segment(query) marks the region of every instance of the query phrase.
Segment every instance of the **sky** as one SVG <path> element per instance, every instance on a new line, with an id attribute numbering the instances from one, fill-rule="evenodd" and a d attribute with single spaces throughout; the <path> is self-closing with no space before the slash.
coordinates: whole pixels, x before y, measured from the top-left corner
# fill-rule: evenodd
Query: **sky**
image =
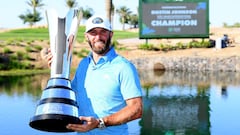
<path id="1" fill-rule="evenodd" d="M 222 26 L 224 22 L 225 23 L 229 25 L 231 25 L 235 23 L 240 22 L 240 9 L 238 4 L 238 0 L 209 0 L 209 7 L 210 5 L 209 12 L 209 17 L 211 25 L 212 26 Z M 25 3 L 29 0 L 2 0 L 0 6 L 0 28 L 20 28 L 29 26 L 27 24 L 23 24 L 23 21 L 17 17 L 21 14 L 25 14 L 27 10 L 27 9 L 32 10 L 30 6 Z M 54 9 L 58 12 L 59 16 L 59 17 L 63 17 L 67 14 L 68 9 L 65 3 L 65 0 L 43 0 L 42 2 L 46 5 L 40 9 L 41 15 L 43 19 L 39 22 L 38 21 L 37 25 L 47 25 L 46 17 L 45 15 L 45 11 L 49 9 Z M 96 14 L 101 14 L 105 15 L 105 0 L 77 0 L 78 4 L 78 7 L 82 7 L 86 9 L 86 7 L 92 8 Z M 115 7 L 115 9 L 117 9 L 122 6 L 125 6 L 129 8 L 133 13 L 137 13 L 137 9 L 139 1 L 140 0 L 113 0 L 113 3 Z M 117 15 L 115 15 L 114 20 L 113 28 L 116 29 L 121 29 L 122 25 L 119 23 L 119 19 Z"/>

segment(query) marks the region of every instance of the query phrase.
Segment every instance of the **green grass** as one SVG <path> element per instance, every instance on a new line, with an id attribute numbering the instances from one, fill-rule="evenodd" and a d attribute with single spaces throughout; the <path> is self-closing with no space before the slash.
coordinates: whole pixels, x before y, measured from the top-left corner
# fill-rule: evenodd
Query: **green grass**
<path id="1" fill-rule="evenodd" d="M 28 70 L 14 69 L 15 70 L 10 70 L 4 71 L 6 70 L 1 70 L 0 75 L 1 76 L 12 76 L 27 75 L 39 74 L 46 73 L 50 73 L 50 70 L 49 69 L 39 70 Z"/>
<path id="2" fill-rule="evenodd" d="M 114 34 L 113 39 L 115 40 L 120 39 L 133 38 L 137 38 L 139 34 L 137 33 L 139 32 L 130 32 L 117 30 L 113 32 L 115 33 Z"/>
<path id="3" fill-rule="evenodd" d="M 50 74 L 51 70 L 50 72 L 50 68 L 46 69 L 30 69 L 32 70 L 28 69 L 22 69 L 6 70 L 1 70 L 0 75 L 0 77 L 5 76 L 19 76 L 30 75 L 41 74 L 45 73 Z M 76 69 L 75 68 L 71 68 L 70 73 L 70 74 L 74 74 L 76 71 Z"/>
<path id="4" fill-rule="evenodd" d="M 48 28 L 40 27 L 42 28 L 27 28 L 11 30 L 9 31 L 0 33 L 0 40 L 5 40 L 3 41 L 12 40 L 17 40 L 21 39 L 23 41 L 41 40 L 49 40 L 49 35 Z M 114 40 L 119 39 L 130 38 L 134 38 L 138 37 L 138 33 L 136 32 L 131 32 L 116 30 L 118 31 L 114 31 Z M 85 26 L 80 26 L 78 30 L 77 37 L 77 41 L 80 42 L 80 43 L 84 41 L 84 36 Z"/>
<path id="5" fill-rule="evenodd" d="M 27 41 L 32 40 L 41 40 L 41 39 L 45 40 L 49 38 L 48 29 L 46 28 L 30 28 L 26 29 L 19 29 L 11 30 L 6 32 L 0 33 L 0 40 L 7 40 L 11 39 L 14 40 L 19 39 Z"/>

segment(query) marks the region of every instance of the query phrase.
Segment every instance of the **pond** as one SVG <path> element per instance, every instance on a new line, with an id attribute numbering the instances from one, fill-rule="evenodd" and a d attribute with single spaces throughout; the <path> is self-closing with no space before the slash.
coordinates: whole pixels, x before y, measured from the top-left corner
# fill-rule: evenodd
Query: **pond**
<path id="1" fill-rule="evenodd" d="M 232 72 L 167 72 L 139 71 L 144 97 L 144 110 L 142 119 L 139 119 L 129 123 L 129 131 L 131 135 L 240 135 L 240 108 L 237 106 L 240 101 L 240 73 Z M 45 132 L 33 129 L 28 125 L 30 118 L 35 114 L 36 105 L 49 78 L 49 74 L 40 74 L 42 75 L 26 76 L 0 76 L 0 105 L 1 109 L 0 114 L 0 135 L 16 135 L 20 134 L 31 135 L 48 135 L 61 134 L 72 135 L 75 133 L 61 133 Z"/>

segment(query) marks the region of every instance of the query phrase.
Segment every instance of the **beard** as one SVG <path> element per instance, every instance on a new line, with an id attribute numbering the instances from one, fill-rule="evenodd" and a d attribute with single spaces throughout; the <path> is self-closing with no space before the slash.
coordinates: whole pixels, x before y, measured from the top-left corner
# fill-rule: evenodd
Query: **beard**
<path id="1" fill-rule="evenodd" d="M 90 46 L 92 49 L 92 51 L 96 53 L 97 54 L 102 55 L 106 53 L 107 53 L 110 48 L 111 39 L 109 37 L 108 40 L 106 42 L 101 40 L 98 41 L 93 44 L 88 40 L 88 42 Z"/>

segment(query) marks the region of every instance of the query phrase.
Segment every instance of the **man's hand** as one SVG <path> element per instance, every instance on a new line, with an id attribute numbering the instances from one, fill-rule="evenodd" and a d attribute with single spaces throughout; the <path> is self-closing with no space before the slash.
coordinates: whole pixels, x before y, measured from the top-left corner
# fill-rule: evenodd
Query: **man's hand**
<path id="1" fill-rule="evenodd" d="M 81 116 L 78 118 L 82 121 L 84 121 L 84 123 L 82 124 L 68 124 L 66 127 L 71 130 L 79 132 L 86 132 L 95 128 L 97 128 L 97 127 L 99 123 L 99 122 L 96 118 L 90 117 L 85 117 Z"/>
<path id="2" fill-rule="evenodd" d="M 53 56 L 51 52 L 51 51 L 50 47 L 48 50 L 47 59 L 48 63 L 48 67 L 51 67 L 52 61 Z"/>

